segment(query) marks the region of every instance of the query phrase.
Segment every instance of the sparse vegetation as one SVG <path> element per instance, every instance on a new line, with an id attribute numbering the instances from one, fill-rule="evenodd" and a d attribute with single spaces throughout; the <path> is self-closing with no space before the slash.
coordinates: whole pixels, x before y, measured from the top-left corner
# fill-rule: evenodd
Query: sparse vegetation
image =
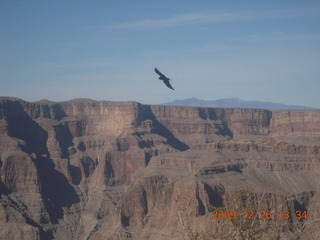
<path id="1" fill-rule="evenodd" d="M 319 237 L 319 233 L 311 232 L 310 229 L 314 229 L 314 224 L 319 223 L 320 219 L 313 221 L 304 218 L 298 219 L 293 215 L 289 217 L 288 213 L 294 210 L 289 209 L 290 204 L 287 199 L 279 197 L 280 201 L 276 204 L 271 201 L 271 196 L 266 193 L 259 193 L 255 192 L 253 187 L 247 187 L 240 190 L 231 195 L 225 197 L 224 207 L 213 210 L 218 213 L 209 215 L 215 217 L 205 231 L 192 231 L 190 224 L 184 222 L 185 228 L 187 232 L 188 239 L 193 240 L 226 239 L 248 240 L 261 239 L 280 240 L 285 236 L 290 237 L 294 236 L 294 239 L 316 239 Z M 230 214 L 231 211 L 237 214 Z"/>

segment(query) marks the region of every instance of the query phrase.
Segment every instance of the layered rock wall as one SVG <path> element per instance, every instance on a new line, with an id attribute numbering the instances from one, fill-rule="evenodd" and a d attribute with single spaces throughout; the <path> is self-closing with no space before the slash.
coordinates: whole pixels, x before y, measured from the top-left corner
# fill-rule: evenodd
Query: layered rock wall
<path id="1" fill-rule="evenodd" d="M 188 239 L 210 228 L 211 210 L 226 208 L 229 196 L 248 186 L 255 186 L 255 194 L 268 194 L 269 198 L 265 205 L 281 201 L 285 209 L 314 211 L 309 220 L 315 221 L 320 215 L 318 208 L 319 201 L 315 199 L 319 191 L 320 175 L 320 111 L 275 111 L 256 109 L 212 108 L 143 105 L 135 102 L 111 102 L 80 99 L 59 103 L 44 101 L 32 103 L 12 98 L 0 98 L 0 224 L 0 239 L 21 239 L 21 235 L 29 239 Z"/>

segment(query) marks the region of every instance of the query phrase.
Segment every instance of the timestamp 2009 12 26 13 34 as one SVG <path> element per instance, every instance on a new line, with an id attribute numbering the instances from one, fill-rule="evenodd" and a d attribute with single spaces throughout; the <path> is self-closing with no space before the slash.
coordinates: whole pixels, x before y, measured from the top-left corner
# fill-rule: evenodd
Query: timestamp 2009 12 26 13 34
<path id="1" fill-rule="evenodd" d="M 266 219 L 272 219 L 276 218 L 281 219 L 296 219 L 298 220 L 307 218 L 307 211 L 302 211 L 298 210 L 293 212 L 285 210 L 286 211 L 253 211 L 247 210 L 249 211 L 243 211 L 239 213 L 235 211 L 226 211 L 220 210 L 222 211 L 212 211 L 213 214 L 212 219 L 235 219 L 240 217 L 247 219 L 252 219 L 250 220 L 257 219 L 261 220 Z"/>

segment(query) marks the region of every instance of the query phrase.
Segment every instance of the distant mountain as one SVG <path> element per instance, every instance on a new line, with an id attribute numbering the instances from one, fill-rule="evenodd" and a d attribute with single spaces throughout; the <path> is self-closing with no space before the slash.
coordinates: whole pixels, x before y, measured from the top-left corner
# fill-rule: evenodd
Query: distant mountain
<path id="1" fill-rule="evenodd" d="M 181 100 L 175 100 L 171 102 L 161 104 L 161 105 L 165 105 L 188 106 L 206 106 L 219 107 L 242 108 L 248 108 L 271 109 L 308 109 L 312 110 L 313 109 L 318 109 L 316 108 L 309 107 L 305 106 L 293 105 L 288 105 L 280 103 L 269 102 L 255 101 L 249 101 L 243 100 L 236 98 L 230 98 L 214 100 L 203 100 L 192 97 L 194 98 L 189 98 Z"/>

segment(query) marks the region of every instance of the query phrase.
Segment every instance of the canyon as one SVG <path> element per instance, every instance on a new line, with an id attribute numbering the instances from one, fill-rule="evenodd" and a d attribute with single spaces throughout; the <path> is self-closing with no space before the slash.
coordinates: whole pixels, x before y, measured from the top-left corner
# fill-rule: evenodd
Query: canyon
<path id="1" fill-rule="evenodd" d="M 111 240 L 122 239 L 160 240 L 169 239 L 282 239 L 315 239 L 320 236 L 320 188 L 320 110 L 278 110 L 146 105 L 135 102 L 116 102 L 76 99 L 64 102 L 52 102 L 48 100 L 30 102 L 10 97 L 0 97 L 0 239 L 88 239 L 92 240 L 105 239 Z M 250 219 L 240 216 L 242 211 L 271 211 L 274 215 L 268 219 Z M 235 219 L 214 218 L 213 211 L 238 211 L 239 217 Z M 286 211 L 290 213 L 290 220 L 275 215 Z M 295 218 L 297 211 L 308 214 L 300 219 Z"/>

